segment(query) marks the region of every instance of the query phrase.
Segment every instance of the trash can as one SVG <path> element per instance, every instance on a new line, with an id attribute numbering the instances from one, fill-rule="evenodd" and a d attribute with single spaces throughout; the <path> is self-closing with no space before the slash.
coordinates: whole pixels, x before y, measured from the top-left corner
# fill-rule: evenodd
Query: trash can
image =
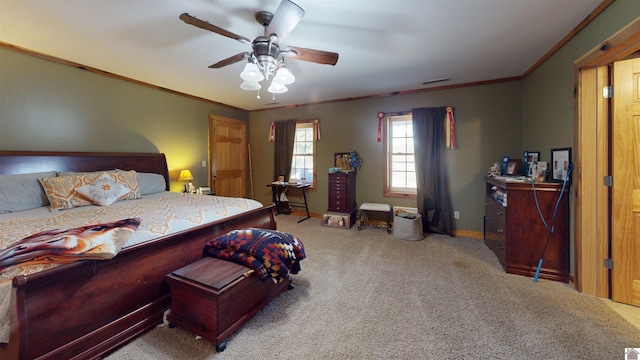
<path id="1" fill-rule="evenodd" d="M 423 231 L 422 219 L 421 215 L 417 213 L 417 209 L 415 209 L 415 213 L 406 210 L 400 209 L 394 207 L 393 236 L 405 240 L 421 240 L 424 238 Z"/>

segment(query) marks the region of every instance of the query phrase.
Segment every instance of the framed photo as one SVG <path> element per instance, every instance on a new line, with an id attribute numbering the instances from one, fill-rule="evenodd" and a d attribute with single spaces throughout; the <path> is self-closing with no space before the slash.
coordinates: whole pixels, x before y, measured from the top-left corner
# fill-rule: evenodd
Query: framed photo
<path id="1" fill-rule="evenodd" d="M 537 174 L 537 181 L 542 182 L 548 181 L 547 176 L 547 171 L 548 163 L 545 161 L 538 161 L 536 168 Z"/>
<path id="2" fill-rule="evenodd" d="M 569 184 L 571 179 L 566 177 L 569 170 L 569 166 L 571 163 L 571 148 L 557 148 L 555 149 L 551 149 L 551 160 L 549 165 L 551 169 L 551 177 L 550 181 L 555 182 L 562 182 L 566 180 Z"/>
<path id="3" fill-rule="evenodd" d="M 507 163 L 505 173 L 507 175 L 517 175 L 520 168 L 521 160 L 519 159 L 510 159 Z"/>
<path id="4" fill-rule="evenodd" d="M 525 167 L 524 172 L 525 176 L 530 177 L 536 177 L 537 175 L 537 164 L 540 159 L 540 152 L 530 151 L 525 151 Z"/>
<path id="5" fill-rule="evenodd" d="M 345 152 L 343 153 L 334 153 L 334 167 L 339 168 L 344 172 L 355 172 L 356 170 L 355 168 L 351 166 L 352 156 L 350 152 Z"/>

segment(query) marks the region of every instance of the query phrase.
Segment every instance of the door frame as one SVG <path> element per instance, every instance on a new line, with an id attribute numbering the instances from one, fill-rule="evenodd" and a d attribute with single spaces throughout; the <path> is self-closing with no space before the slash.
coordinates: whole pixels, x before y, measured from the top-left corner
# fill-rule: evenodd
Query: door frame
<path id="1" fill-rule="evenodd" d="M 609 132 L 610 112 L 608 101 L 602 98 L 602 86 L 609 83 L 609 66 L 616 61 L 624 59 L 640 49 L 640 17 L 597 46 L 574 63 L 574 84 L 577 94 L 574 99 L 575 115 L 574 119 L 575 171 L 574 211 L 575 271 L 575 284 L 578 291 L 604 298 L 610 298 L 611 285 L 610 272 L 604 265 L 604 259 L 610 258 L 610 196 L 609 189 L 603 185 L 603 177 L 610 174 L 609 166 L 610 150 L 610 136 Z"/>

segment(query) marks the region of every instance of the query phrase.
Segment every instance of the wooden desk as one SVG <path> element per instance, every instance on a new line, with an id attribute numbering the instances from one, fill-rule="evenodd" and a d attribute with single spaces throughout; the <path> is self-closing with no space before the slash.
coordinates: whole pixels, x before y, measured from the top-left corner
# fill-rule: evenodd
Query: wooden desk
<path id="1" fill-rule="evenodd" d="M 298 223 L 310 218 L 310 214 L 308 209 L 308 205 L 306 195 L 306 189 L 312 185 L 310 184 L 303 184 L 299 183 L 295 184 L 284 183 L 274 182 L 275 183 L 267 184 L 267 186 L 272 188 L 272 200 L 275 204 L 276 210 L 276 215 L 280 214 L 280 197 L 283 191 L 290 188 L 296 189 L 300 189 L 302 193 L 303 198 L 303 202 L 289 202 L 290 206 L 298 208 L 306 212 L 306 216 L 298 221 Z"/>

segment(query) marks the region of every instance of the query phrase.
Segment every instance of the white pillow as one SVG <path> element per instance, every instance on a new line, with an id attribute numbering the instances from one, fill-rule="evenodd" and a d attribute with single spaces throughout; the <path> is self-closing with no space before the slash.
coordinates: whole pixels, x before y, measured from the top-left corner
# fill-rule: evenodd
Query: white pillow
<path id="1" fill-rule="evenodd" d="M 77 188 L 75 190 L 98 205 L 105 206 L 112 204 L 122 196 L 131 192 L 131 190 L 125 186 L 117 182 L 108 174 L 104 173 L 91 183 Z"/>

